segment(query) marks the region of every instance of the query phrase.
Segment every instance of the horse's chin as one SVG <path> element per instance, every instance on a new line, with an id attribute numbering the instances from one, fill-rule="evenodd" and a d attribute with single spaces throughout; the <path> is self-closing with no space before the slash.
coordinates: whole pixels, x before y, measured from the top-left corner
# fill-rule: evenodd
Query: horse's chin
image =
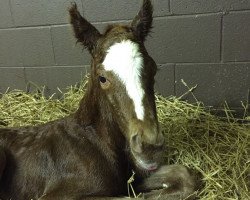
<path id="1" fill-rule="evenodd" d="M 146 160 L 142 158 L 139 156 L 137 156 L 132 152 L 133 159 L 136 167 L 140 170 L 147 172 L 152 172 L 158 169 L 159 165 L 158 166 L 157 162 L 149 160 Z"/>
<path id="2" fill-rule="evenodd" d="M 154 171 L 158 169 L 158 164 L 155 162 L 147 163 L 149 162 L 144 162 L 144 161 L 139 159 L 139 161 L 137 158 L 136 162 L 136 166 L 142 170 L 150 172 Z"/>

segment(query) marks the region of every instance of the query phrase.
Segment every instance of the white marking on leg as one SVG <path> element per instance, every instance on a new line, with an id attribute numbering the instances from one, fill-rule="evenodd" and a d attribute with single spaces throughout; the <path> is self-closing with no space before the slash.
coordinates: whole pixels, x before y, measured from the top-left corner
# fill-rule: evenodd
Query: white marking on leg
<path id="1" fill-rule="evenodd" d="M 144 118 L 144 109 L 142 101 L 145 93 L 142 88 L 141 77 L 141 73 L 143 65 L 143 59 L 141 54 L 139 51 L 139 45 L 129 40 L 126 40 L 115 44 L 108 49 L 107 54 L 103 63 L 105 70 L 114 72 L 124 84 L 126 88 L 127 92 L 129 96 L 133 101 L 135 109 L 136 114 L 138 119 L 143 120 Z"/>

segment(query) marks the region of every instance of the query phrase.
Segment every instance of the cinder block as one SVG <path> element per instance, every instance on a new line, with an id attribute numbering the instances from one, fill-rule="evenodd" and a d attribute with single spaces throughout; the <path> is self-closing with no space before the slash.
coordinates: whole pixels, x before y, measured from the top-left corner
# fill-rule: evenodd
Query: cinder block
<path id="1" fill-rule="evenodd" d="M 97 0 L 82 0 L 84 15 L 88 20 L 98 22 L 119 20 L 123 20 L 132 19 L 137 13 L 140 7 L 140 1 L 122 0 L 124 1 L 110 0 L 101 0 L 103 1 Z"/>
<path id="2" fill-rule="evenodd" d="M 47 85 L 48 80 L 47 82 L 46 70 L 50 67 L 42 67 L 36 66 L 38 67 L 28 67 L 24 68 L 24 70 L 26 81 L 27 91 L 30 92 L 40 90 L 42 90 L 44 86 L 45 88 L 45 94 L 48 94 L 47 87 L 48 83 Z M 56 76 L 55 76 L 55 78 L 61 78 Z"/>
<path id="3" fill-rule="evenodd" d="M 22 1 L 24 0 L 9 0 L 11 1 L 13 16 L 15 21 L 15 25 L 18 26 L 27 26 L 42 25 L 59 24 L 68 23 L 68 14 L 67 10 L 70 5 L 70 3 L 74 1 L 68 0 L 39 0 L 41 1 L 28 0 Z M 82 7 L 81 0 L 74 0 L 78 5 L 80 11 L 82 12 Z"/>
<path id="4" fill-rule="evenodd" d="M 52 27 L 52 34 L 53 44 L 55 56 L 56 64 L 59 65 L 83 65 L 90 64 L 90 56 L 89 52 L 85 49 L 83 49 L 83 47 L 80 43 L 76 44 L 76 40 L 74 37 L 73 32 L 70 27 L 71 26 L 68 25 L 64 26 L 56 26 Z"/>
<path id="5" fill-rule="evenodd" d="M 25 72 L 27 84 L 29 86 L 29 90 L 31 91 L 36 89 L 36 85 L 40 87 L 45 85 L 45 94 L 47 95 L 51 95 L 55 93 L 56 93 L 56 97 L 60 97 L 61 93 L 59 92 L 58 88 L 63 91 L 68 87 L 72 85 L 75 85 L 81 81 L 89 71 L 89 66 L 52 66 L 48 67 L 25 68 Z"/>
<path id="6" fill-rule="evenodd" d="M 17 89 L 24 90 L 26 89 L 26 85 L 24 72 L 24 68 L 20 67 L 21 68 L 10 68 L 0 67 L 0 92 L 3 93 L 9 88 L 10 90 Z"/>
<path id="7" fill-rule="evenodd" d="M 215 62 L 220 61 L 220 44 L 221 16 L 217 14 L 213 15 L 191 16 L 175 16 L 155 19 L 153 33 L 151 34 L 152 38 L 148 38 L 147 47 L 150 53 L 157 62 L 158 63 L 170 63 L 193 62 Z"/>
<path id="8" fill-rule="evenodd" d="M 152 1 L 154 8 L 154 16 L 164 16 L 169 15 L 171 14 L 169 9 L 170 7 L 170 5 L 169 0 L 152 0 Z"/>
<path id="9" fill-rule="evenodd" d="M 59 65 L 72 65 L 70 66 L 79 65 L 89 65 L 91 61 L 91 57 L 88 51 L 79 43 L 76 44 L 76 39 L 74 38 L 74 34 L 72 30 L 70 25 L 62 25 L 58 26 L 53 26 L 52 29 L 52 34 L 53 44 L 55 56 L 56 64 Z M 112 24 L 113 23 L 106 22 L 104 23 L 93 23 L 94 26 L 102 33 L 105 28 L 108 24 Z M 115 23 L 119 23 L 122 24 L 126 22 L 119 22 L 119 21 Z"/>
<path id="10" fill-rule="evenodd" d="M 241 107 L 241 101 L 247 102 L 248 95 L 248 91 L 250 88 L 250 63 L 235 63 L 231 64 L 180 64 L 176 65 L 176 93 L 178 97 L 186 93 L 188 89 L 181 81 L 182 78 L 190 88 L 196 85 L 198 86 L 193 92 L 197 99 L 205 103 L 205 105 L 221 107 L 226 100 L 230 107 Z M 195 100 L 191 94 L 190 94 L 183 98 L 195 103 Z"/>
<path id="11" fill-rule="evenodd" d="M 0 30 L 0 66 L 22 66 L 23 61 L 22 58 L 23 48 L 21 48 L 20 42 L 21 42 L 19 37 L 18 39 L 18 31 L 12 30 Z"/>
<path id="12" fill-rule="evenodd" d="M 171 12 L 174 14 L 186 14 L 203 13 L 218 12 L 222 11 L 237 10 L 241 10 L 250 9 L 250 1 L 248 0 L 194 0 L 169 0 L 171 1 L 170 5 Z"/>
<path id="13" fill-rule="evenodd" d="M 3 1 L 0 1 L 0 28 L 6 28 L 13 27 L 14 25 L 11 14 L 11 10 L 10 8 L 9 1 L 5 0 L 1 0 Z"/>
<path id="14" fill-rule="evenodd" d="M 0 66 L 33 66 L 54 65 L 54 58 L 52 44 L 51 40 L 50 29 L 42 27 L 35 28 L 24 28 L 4 30 L 0 30 Z"/>
<path id="15" fill-rule="evenodd" d="M 101 0 L 103 1 L 97 0 L 82 0 L 84 12 L 84 14 L 88 20 L 96 22 L 111 21 L 120 20 L 124 20 L 133 19 L 139 11 L 142 4 L 142 1 L 120 0 Z M 153 0 L 152 2 L 154 6 L 154 16 L 170 15 L 169 8 L 169 1 L 167 0 Z"/>
<path id="16" fill-rule="evenodd" d="M 175 95 L 174 82 L 174 65 L 172 64 L 165 64 L 163 65 L 159 65 L 157 75 L 156 73 L 155 82 L 155 91 L 160 94 L 167 97 L 168 96 Z"/>
<path id="17" fill-rule="evenodd" d="M 223 32 L 223 60 L 226 61 L 250 61 L 250 11 L 246 12 L 243 12 L 231 13 L 225 16 L 223 22 L 224 22 L 223 27 L 224 25 Z"/>

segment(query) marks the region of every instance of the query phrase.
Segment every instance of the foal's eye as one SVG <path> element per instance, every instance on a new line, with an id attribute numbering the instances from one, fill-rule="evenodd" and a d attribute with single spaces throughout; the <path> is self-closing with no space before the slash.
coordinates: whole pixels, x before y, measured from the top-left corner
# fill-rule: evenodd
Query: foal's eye
<path id="1" fill-rule="evenodd" d="M 108 79 L 105 79 L 107 78 L 103 76 L 99 76 L 99 81 L 102 88 L 103 89 L 108 89 L 110 87 L 110 83 Z"/>
<path id="2" fill-rule="evenodd" d="M 102 83 L 106 83 L 107 79 L 105 77 L 101 76 L 99 76 L 99 81 Z"/>

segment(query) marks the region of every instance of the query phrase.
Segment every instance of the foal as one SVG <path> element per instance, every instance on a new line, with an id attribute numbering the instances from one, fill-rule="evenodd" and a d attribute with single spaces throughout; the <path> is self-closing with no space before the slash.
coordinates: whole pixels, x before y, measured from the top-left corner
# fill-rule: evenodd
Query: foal
<path id="1" fill-rule="evenodd" d="M 115 199 L 120 199 L 127 194 L 127 182 L 133 169 L 136 173 L 135 188 L 140 192 L 147 192 L 143 198 L 150 199 L 167 199 L 175 200 L 185 198 L 194 191 L 194 180 L 185 167 L 176 165 L 168 166 L 161 166 L 164 139 L 158 125 L 153 87 L 154 83 L 154 77 L 157 68 L 155 62 L 148 54 L 144 46 L 144 41 L 152 26 L 152 6 L 150 0 L 144 0 L 142 8 L 130 26 L 117 25 L 109 26 L 106 31 L 102 34 L 80 15 L 74 3 L 69 11 L 76 39 L 86 47 L 92 56 L 91 75 L 86 93 L 81 102 L 78 110 L 70 116 L 43 125 L 28 127 L 0 129 L 0 199 L 7 200 L 26 200 L 33 199 L 46 200 Z"/>

